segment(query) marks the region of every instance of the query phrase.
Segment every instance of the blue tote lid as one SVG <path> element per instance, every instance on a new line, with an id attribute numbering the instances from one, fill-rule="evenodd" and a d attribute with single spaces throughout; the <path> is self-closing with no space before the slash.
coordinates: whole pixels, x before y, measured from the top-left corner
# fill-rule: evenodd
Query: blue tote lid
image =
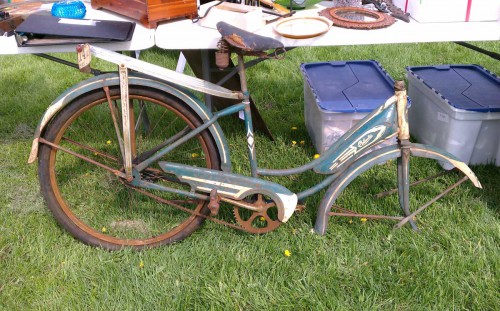
<path id="1" fill-rule="evenodd" d="M 378 62 L 371 60 L 365 60 L 361 61 L 346 61 L 309 63 L 301 65 L 301 70 L 305 78 L 316 98 L 318 104 L 321 109 L 332 112 L 350 113 L 357 112 L 370 112 L 381 105 L 389 98 L 394 95 L 394 81 L 383 69 Z"/>
<path id="2" fill-rule="evenodd" d="M 415 76 L 445 100 L 453 107 L 463 110 L 481 112 L 500 112 L 500 79 L 495 75 L 478 65 L 441 65 L 439 66 L 431 66 L 407 67 L 408 72 Z"/>

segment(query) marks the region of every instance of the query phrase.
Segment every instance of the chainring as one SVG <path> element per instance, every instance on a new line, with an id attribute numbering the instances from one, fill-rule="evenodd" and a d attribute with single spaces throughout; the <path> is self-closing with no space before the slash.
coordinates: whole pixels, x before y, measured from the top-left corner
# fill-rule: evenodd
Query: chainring
<path id="1" fill-rule="evenodd" d="M 281 223 L 278 219 L 277 207 L 274 201 L 268 200 L 261 194 L 257 194 L 256 197 L 252 198 L 250 203 L 259 209 L 258 211 L 254 211 L 240 207 L 234 206 L 233 212 L 235 219 L 242 228 L 250 233 L 259 234 L 267 233 L 277 228 Z"/>

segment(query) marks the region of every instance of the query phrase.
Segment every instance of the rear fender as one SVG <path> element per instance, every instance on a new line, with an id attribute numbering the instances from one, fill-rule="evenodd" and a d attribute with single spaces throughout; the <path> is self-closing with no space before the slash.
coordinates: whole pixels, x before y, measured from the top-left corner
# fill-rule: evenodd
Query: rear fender
<path id="1" fill-rule="evenodd" d="M 109 73 L 90 78 L 75 85 L 59 96 L 47 109 L 43 115 L 35 131 L 34 137 L 28 163 L 33 163 L 36 159 L 38 155 L 39 143 L 39 139 L 47 125 L 60 111 L 76 98 L 94 90 L 101 89 L 106 86 L 120 86 L 119 75 L 116 73 Z M 162 82 L 146 76 L 135 74 L 130 74 L 128 78 L 129 85 L 149 87 L 173 95 L 190 107 L 200 118 L 204 122 L 212 118 L 212 114 L 204 104 L 200 101 L 190 92 L 177 86 Z M 230 155 L 227 141 L 218 123 L 216 122 L 207 128 L 213 136 L 221 157 L 221 169 L 227 172 L 231 171 Z"/>

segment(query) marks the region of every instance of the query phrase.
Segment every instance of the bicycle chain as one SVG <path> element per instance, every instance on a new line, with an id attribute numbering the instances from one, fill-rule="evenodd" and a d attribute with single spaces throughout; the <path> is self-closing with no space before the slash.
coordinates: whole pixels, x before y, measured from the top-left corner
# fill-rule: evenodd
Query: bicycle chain
<path id="1" fill-rule="evenodd" d="M 201 217 L 215 222 L 229 227 L 235 229 L 247 232 L 254 233 L 241 226 L 235 225 L 226 221 L 212 217 L 212 216 L 202 214 L 198 212 L 184 207 L 170 200 L 165 199 L 150 193 L 142 189 L 133 186 L 124 182 L 123 183 L 125 186 L 156 200 L 157 201 L 164 204 L 168 204 L 180 210 L 184 211 L 193 215 Z"/>

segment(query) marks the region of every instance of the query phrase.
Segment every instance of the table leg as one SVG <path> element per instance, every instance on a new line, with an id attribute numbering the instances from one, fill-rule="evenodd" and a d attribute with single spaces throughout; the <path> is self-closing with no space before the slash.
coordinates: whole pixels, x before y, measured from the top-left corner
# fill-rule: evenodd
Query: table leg
<path id="1" fill-rule="evenodd" d="M 211 71 L 209 51 L 207 50 L 201 50 L 202 76 L 204 80 L 213 82 L 211 79 Z M 205 94 L 205 103 L 209 110 L 213 112 L 212 103 L 212 96 L 208 94 Z"/>
<path id="2" fill-rule="evenodd" d="M 182 52 L 195 75 L 200 78 L 205 79 L 208 77 L 210 82 L 215 83 L 222 80 L 226 75 L 228 71 L 212 70 L 212 68 L 216 68 L 215 63 L 215 50 L 183 50 Z M 255 129 L 266 135 L 271 139 L 274 140 L 274 138 L 267 126 L 253 100 L 250 97 L 250 102 L 253 122 Z M 212 107 L 218 110 L 228 107 L 240 101 L 223 98 L 211 98 L 209 102 Z M 232 90 L 241 90 L 239 75 L 234 75 L 221 85 Z M 234 63 L 230 60 L 229 69 L 231 69 L 235 67 Z"/>

